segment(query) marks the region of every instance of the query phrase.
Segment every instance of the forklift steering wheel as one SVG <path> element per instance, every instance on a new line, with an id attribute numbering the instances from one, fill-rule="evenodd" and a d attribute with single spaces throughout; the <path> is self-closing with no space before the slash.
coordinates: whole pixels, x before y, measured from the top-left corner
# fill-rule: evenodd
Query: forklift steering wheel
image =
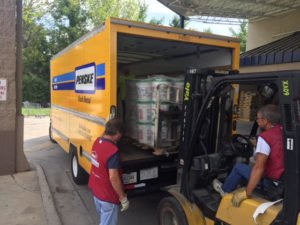
<path id="1" fill-rule="evenodd" d="M 232 136 L 231 141 L 231 146 L 233 151 L 236 155 L 244 157 L 248 159 L 253 155 L 253 145 L 248 138 L 244 136 L 239 134 L 236 134 Z"/>

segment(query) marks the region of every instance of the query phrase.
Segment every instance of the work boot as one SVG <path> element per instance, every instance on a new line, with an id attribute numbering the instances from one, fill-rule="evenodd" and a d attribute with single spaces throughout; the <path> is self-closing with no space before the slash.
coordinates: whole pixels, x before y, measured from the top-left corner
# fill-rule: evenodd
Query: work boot
<path id="1" fill-rule="evenodd" d="M 212 183 L 213 189 L 217 192 L 223 197 L 226 193 L 223 191 L 222 186 L 223 185 L 222 182 L 221 183 L 218 179 L 214 179 Z"/>

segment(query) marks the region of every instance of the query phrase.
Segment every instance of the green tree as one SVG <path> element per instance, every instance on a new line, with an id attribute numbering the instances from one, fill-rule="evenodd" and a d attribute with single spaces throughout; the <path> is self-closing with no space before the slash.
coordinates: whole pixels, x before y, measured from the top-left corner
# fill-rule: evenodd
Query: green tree
<path id="1" fill-rule="evenodd" d="M 204 32 L 208 33 L 213 34 L 213 32 L 211 28 L 209 27 L 204 29 L 203 28 L 203 32 Z"/>
<path id="2" fill-rule="evenodd" d="M 51 50 L 52 54 L 55 54 L 76 40 L 88 31 L 89 23 L 89 18 L 85 0 L 54 0 L 50 7 L 50 25 L 48 29 L 49 31 L 49 41 L 51 46 Z"/>
<path id="3" fill-rule="evenodd" d="M 139 12 L 138 16 L 137 21 L 144 22 L 146 21 L 148 6 L 147 4 L 146 6 L 146 4 L 144 1 L 139 3 L 140 9 L 139 7 Z"/>
<path id="4" fill-rule="evenodd" d="M 245 52 L 246 51 L 247 37 L 248 27 L 248 23 L 245 21 L 243 21 L 240 25 L 239 32 L 236 32 L 233 28 L 229 28 L 229 29 L 232 34 L 232 36 L 240 38 L 240 49 L 241 53 Z"/>
<path id="5" fill-rule="evenodd" d="M 49 65 L 51 57 L 66 47 L 110 16 L 140 21 L 144 21 L 146 17 L 147 7 L 144 1 L 140 0 L 23 0 L 23 31 L 24 35 L 23 51 L 24 73 L 24 85 L 23 100 L 38 102 L 49 101 L 49 94 L 50 90 L 49 83 Z"/>
<path id="6" fill-rule="evenodd" d="M 49 44 L 47 38 L 47 31 L 44 27 L 42 23 L 43 16 L 46 12 L 48 10 L 45 3 L 44 7 L 40 5 L 40 1 L 34 0 L 25 0 L 23 3 L 23 69 L 23 79 L 24 83 L 23 88 L 23 100 L 27 100 L 37 102 L 45 102 L 49 101 L 49 62 L 51 57 L 51 53 Z M 46 89 L 40 90 L 41 92 L 34 93 L 36 91 L 31 90 L 31 86 L 35 86 L 37 81 Z M 42 92 L 47 97 L 40 98 L 38 97 Z M 31 80 L 29 83 L 30 77 L 35 77 L 38 79 Z"/>
<path id="7" fill-rule="evenodd" d="M 180 17 L 176 15 L 174 15 L 172 19 L 169 23 L 169 26 L 174 27 L 181 28 L 181 24 Z M 184 26 L 185 28 L 188 24 L 188 22 L 186 19 L 184 22 Z"/>
<path id="8" fill-rule="evenodd" d="M 153 18 L 150 19 L 149 23 L 151 24 L 162 25 L 164 21 L 164 17 L 163 17 L 159 19 L 153 17 Z"/>
<path id="9" fill-rule="evenodd" d="M 49 85 L 49 80 L 48 82 L 43 78 L 39 76 L 33 75 L 25 75 L 23 79 L 23 92 L 24 100 L 31 102 L 37 102 L 43 104 L 41 105 L 46 105 L 47 101 L 48 103 L 50 98 Z"/>
<path id="10" fill-rule="evenodd" d="M 89 10 L 89 15 L 91 19 L 93 25 L 96 26 L 104 22 L 107 17 L 113 17 L 126 19 L 138 21 L 145 21 L 147 9 L 147 6 L 145 2 L 140 0 L 87 0 L 87 6 Z"/>

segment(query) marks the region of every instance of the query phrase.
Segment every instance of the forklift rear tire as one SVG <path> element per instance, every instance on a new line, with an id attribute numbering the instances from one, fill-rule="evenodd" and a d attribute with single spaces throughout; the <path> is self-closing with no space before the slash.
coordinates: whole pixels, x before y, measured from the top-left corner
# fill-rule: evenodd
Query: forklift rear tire
<path id="1" fill-rule="evenodd" d="M 89 175 L 88 174 L 80 165 L 78 159 L 77 152 L 74 148 L 73 151 L 71 148 L 71 172 L 73 180 L 77 185 L 86 185 L 88 182 Z"/>
<path id="2" fill-rule="evenodd" d="M 158 208 L 158 215 L 159 225 L 188 225 L 187 221 L 186 216 L 179 202 L 173 197 L 166 197 L 160 201 Z"/>

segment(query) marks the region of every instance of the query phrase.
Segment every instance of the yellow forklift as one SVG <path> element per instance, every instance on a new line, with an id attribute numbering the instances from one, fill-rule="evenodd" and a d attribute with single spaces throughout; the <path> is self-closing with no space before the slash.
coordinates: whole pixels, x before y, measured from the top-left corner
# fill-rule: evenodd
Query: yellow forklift
<path id="1" fill-rule="evenodd" d="M 300 71 L 290 71 L 248 74 L 221 74 L 205 69 L 192 68 L 187 70 L 185 78 L 185 86 L 179 162 L 182 168 L 181 178 L 179 184 L 168 189 L 168 196 L 162 199 L 158 208 L 158 215 L 159 225 L 223 225 L 227 224 L 238 225 L 300 225 L 300 86 Z M 236 162 L 250 163 L 255 147 L 255 140 L 259 132 L 256 120 L 256 111 L 265 104 L 276 104 L 280 108 L 283 131 L 285 166 L 284 178 L 278 181 L 273 181 L 274 187 L 266 189 L 258 185 L 251 197 L 242 202 L 240 207 L 234 207 L 231 202 L 233 194 L 229 193 L 222 197 L 213 189 L 212 182 L 214 178 L 224 181 Z"/>

